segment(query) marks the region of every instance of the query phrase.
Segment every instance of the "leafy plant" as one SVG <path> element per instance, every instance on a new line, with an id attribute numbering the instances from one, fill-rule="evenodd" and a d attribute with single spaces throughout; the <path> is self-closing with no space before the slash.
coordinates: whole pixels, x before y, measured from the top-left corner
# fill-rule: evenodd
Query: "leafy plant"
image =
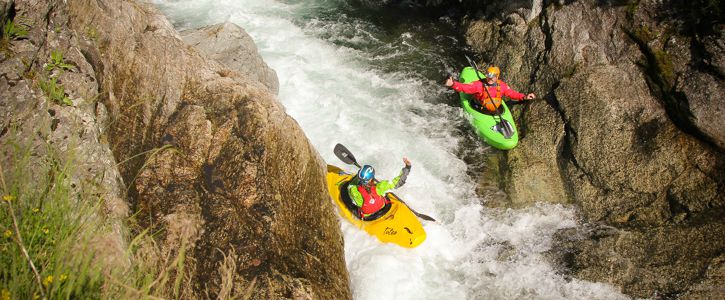
<path id="1" fill-rule="evenodd" d="M 70 98 L 65 95 L 65 89 L 62 85 L 58 83 L 58 78 L 52 77 L 48 80 L 42 80 L 39 82 L 41 90 L 45 93 L 46 96 L 54 102 L 59 104 L 71 106 L 73 103 Z"/>
<path id="2" fill-rule="evenodd" d="M 7 20 L 3 28 L 3 40 L 8 41 L 13 40 L 18 38 L 22 38 L 26 37 L 28 33 L 27 28 L 23 25 L 16 25 L 13 20 Z"/>
<path id="3" fill-rule="evenodd" d="M 72 70 L 75 66 L 71 64 L 65 63 L 62 52 L 58 50 L 55 50 L 51 52 L 51 60 L 45 64 L 45 69 L 48 71 L 52 71 L 56 69 L 63 71 L 66 70 Z"/>
<path id="4" fill-rule="evenodd" d="M 54 102 L 59 104 L 71 106 L 73 104 L 70 98 L 66 96 L 65 89 L 58 81 L 58 76 L 61 74 L 51 74 L 49 80 L 41 80 L 39 83 L 40 87 L 44 94 Z M 75 66 L 71 64 L 65 63 L 62 52 L 58 50 L 53 50 L 51 53 L 50 59 L 45 65 L 45 71 L 52 72 L 57 70 L 61 73 L 67 70 L 72 70 Z"/>
<path id="5" fill-rule="evenodd" d="M 129 267 L 112 268 L 104 258 L 103 246 L 107 232 L 119 230 L 103 216 L 104 198 L 95 188 L 101 184 L 93 179 L 77 178 L 78 155 L 73 151 L 58 151 L 52 143 L 39 144 L 32 140 L 23 145 L 13 137 L 26 135 L 14 126 L 10 126 L 0 145 L 0 153 L 6 153 L 5 161 L 0 165 L 0 299 L 191 299 L 202 298 L 192 290 L 191 275 L 187 262 L 186 252 L 193 246 L 183 237 L 179 248 L 165 249 L 156 244 L 154 235 L 148 229 L 142 230 L 129 241 L 124 260 L 131 259 Z M 234 299 L 236 295 L 244 292 L 242 299 L 250 299 L 256 282 L 255 277 L 244 291 L 237 285 L 236 260 L 238 256 L 232 249 L 220 265 L 223 291 L 217 299 Z M 168 145 L 139 154 L 153 157 L 160 152 L 174 149 Z M 52 77 L 48 85 L 55 81 Z"/>

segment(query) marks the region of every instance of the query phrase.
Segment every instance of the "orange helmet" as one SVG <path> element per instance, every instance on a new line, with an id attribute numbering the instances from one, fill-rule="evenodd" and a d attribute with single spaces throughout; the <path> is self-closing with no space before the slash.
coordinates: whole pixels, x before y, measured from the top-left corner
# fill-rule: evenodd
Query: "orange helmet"
<path id="1" fill-rule="evenodd" d="M 487 70 L 486 77 L 489 78 L 499 77 L 500 73 L 500 69 L 498 67 L 491 65 Z"/>

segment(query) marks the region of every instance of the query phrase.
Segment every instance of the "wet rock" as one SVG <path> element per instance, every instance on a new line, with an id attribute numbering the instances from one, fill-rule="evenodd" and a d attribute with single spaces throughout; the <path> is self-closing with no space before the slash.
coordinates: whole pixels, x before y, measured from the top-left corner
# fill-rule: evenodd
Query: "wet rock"
<path id="1" fill-rule="evenodd" d="M 649 229 L 615 229 L 605 226 L 586 226 L 581 229 L 567 229 L 558 233 L 554 240 L 559 244 L 553 255 L 566 266 L 565 274 L 592 281 L 600 281 L 602 277 L 621 287 L 630 294 L 640 297 L 650 297 L 657 295 L 670 297 L 682 293 L 684 287 L 692 284 L 692 278 L 699 278 L 705 270 L 710 270 L 704 281 L 691 289 L 693 294 L 714 296 L 722 292 L 722 284 L 714 281 L 722 275 L 722 263 L 712 259 L 721 255 L 721 250 L 725 243 L 719 242 L 718 234 L 725 229 L 723 224 L 682 228 L 668 227 L 661 227 Z"/>
<path id="2" fill-rule="evenodd" d="M 261 57 L 257 52 L 257 48 L 252 38 L 240 27 L 233 23 L 227 22 L 219 24 L 213 25 L 197 29 L 185 30 L 180 33 L 185 42 L 201 52 L 218 61 L 230 69 L 250 78 L 257 79 L 270 89 L 274 94 L 278 94 L 279 90 L 279 82 L 275 71 L 267 66 Z"/>
<path id="3" fill-rule="evenodd" d="M 725 255 L 721 255 L 711 261 L 705 275 L 705 279 L 691 287 L 690 290 L 685 293 L 680 297 L 683 299 L 706 299 L 721 298 L 725 297 L 725 286 L 721 283 L 725 282 Z"/>

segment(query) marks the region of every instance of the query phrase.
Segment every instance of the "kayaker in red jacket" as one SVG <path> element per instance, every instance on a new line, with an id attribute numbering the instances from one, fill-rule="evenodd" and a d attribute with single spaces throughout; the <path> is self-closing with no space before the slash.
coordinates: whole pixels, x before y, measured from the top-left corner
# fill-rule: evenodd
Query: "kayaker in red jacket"
<path id="1" fill-rule="evenodd" d="M 513 100 L 520 101 L 527 99 L 531 100 L 536 98 L 536 94 L 532 93 L 525 95 L 510 88 L 508 84 L 499 79 L 500 73 L 500 68 L 491 65 L 487 70 L 485 83 L 488 93 L 483 90 L 483 83 L 479 80 L 467 84 L 458 82 L 449 77 L 446 82 L 445 85 L 450 87 L 457 92 L 463 92 L 469 94 L 473 94 L 475 98 L 480 102 L 475 105 L 481 107 L 486 111 L 493 113 L 501 105 L 502 97 L 505 96 Z"/>

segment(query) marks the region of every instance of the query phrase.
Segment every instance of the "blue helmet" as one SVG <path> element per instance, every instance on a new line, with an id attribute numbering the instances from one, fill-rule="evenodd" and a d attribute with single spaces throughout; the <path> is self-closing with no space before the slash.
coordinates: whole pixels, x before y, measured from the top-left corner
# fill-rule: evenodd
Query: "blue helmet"
<path id="1" fill-rule="evenodd" d="M 361 183 L 365 184 L 374 178 L 375 172 L 373 167 L 369 165 L 365 165 L 359 170 L 358 174 L 357 174 Z"/>

